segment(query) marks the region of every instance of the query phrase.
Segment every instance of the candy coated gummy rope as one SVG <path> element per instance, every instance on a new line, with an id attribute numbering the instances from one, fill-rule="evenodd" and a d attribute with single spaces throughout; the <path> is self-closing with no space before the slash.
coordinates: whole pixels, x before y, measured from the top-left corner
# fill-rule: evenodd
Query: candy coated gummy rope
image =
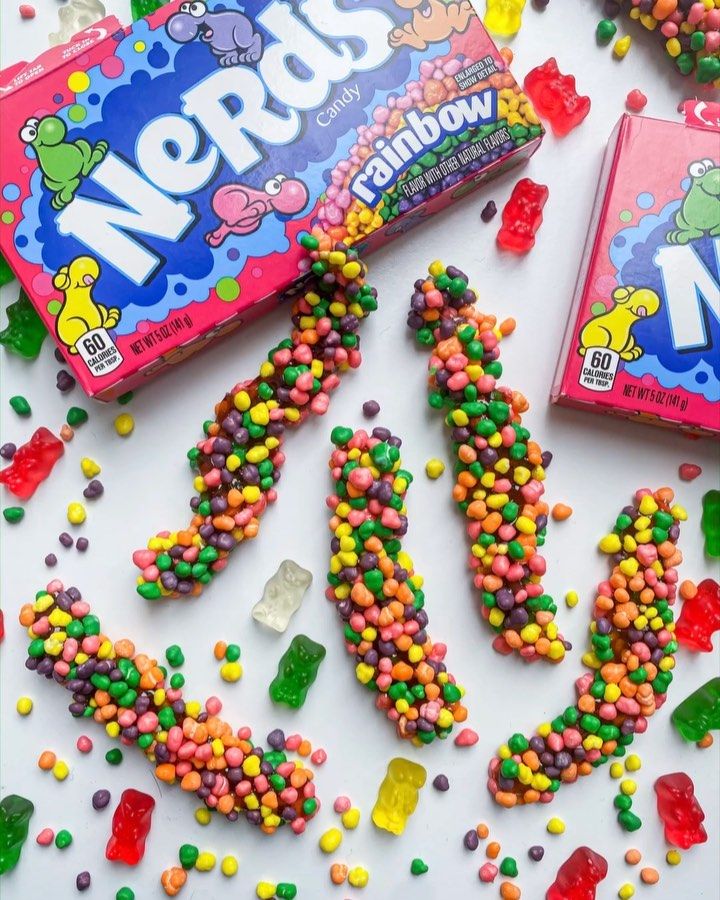
<path id="1" fill-rule="evenodd" d="M 560 636 L 554 618 L 557 608 L 552 597 L 544 593 L 540 580 L 547 567 L 536 548 L 544 544 L 548 507 L 543 501 L 545 470 L 553 457 L 530 439 L 530 432 L 522 424 L 521 415 L 529 406 L 522 394 L 496 384 L 503 371 L 499 360 L 499 341 L 514 330 L 515 322 L 511 318 L 498 325 L 495 317 L 476 310 L 477 295 L 461 270 L 435 261 L 429 267 L 429 278 L 416 280 L 407 321 L 420 345 L 431 348 L 427 397 L 432 408 L 445 411 L 445 422 L 450 430 L 456 477 L 452 495 L 468 520 L 467 531 L 472 543 L 469 561 L 475 587 L 481 592 L 482 614 L 497 635 L 492 647 L 502 654 L 518 653 L 526 661 L 546 660 L 559 663 L 571 645 Z"/>
<path id="2" fill-rule="evenodd" d="M 589 671 L 575 682 L 578 700 L 553 721 L 542 724 L 528 741 L 522 734 L 514 734 L 490 762 L 488 787 L 497 802 L 505 807 L 534 802 L 550 802 L 563 783 L 570 784 L 614 756 L 622 756 L 636 735 L 645 732 L 648 718 L 664 703 L 675 663 L 673 654 L 677 650 L 672 609 L 676 596 L 678 576 L 676 568 L 683 558 L 676 546 L 680 531 L 679 523 L 688 517 L 683 507 L 672 504 L 674 492 L 666 486 L 653 493 L 647 488 L 636 492 L 633 505 L 623 508 L 612 531 L 600 540 L 599 548 L 611 557 L 613 564 L 610 577 L 599 584 L 590 630 L 592 647 L 582 658 Z"/>
<path id="3" fill-rule="evenodd" d="M 204 586 L 227 565 L 229 554 L 238 544 L 257 535 L 261 514 L 278 497 L 275 489 L 285 457 L 282 448 L 286 426 L 299 424 L 311 414 L 322 415 L 327 411 L 331 392 L 339 385 L 341 373 L 360 366 L 358 324 L 377 307 L 377 292 L 363 281 L 367 270 L 355 251 L 337 243 L 333 249 L 329 237 L 305 235 L 300 239 L 309 254 L 310 281 L 303 285 L 304 293 L 293 301 L 291 312 L 293 329 L 290 337 L 271 349 L 255 380 L 238 383 L 215 407 L 215 419 L 204 423 L 206 437 L 188 452 L 191 468 L 198 473 L 193 481 L 196 494 L 189 502 L 194 514 L 188 529 L 175 532 L 162 532 L 148 541 L 147 549 L 136 550 L 132 560 L 141 570 L 136 591 L 147 599 L 200 594 Z"/>
<path id="4" fill-rule="evenodd" d="M 63 589 L 62 582 L 54 581 L 36 595 L 35 603 L 23 605 L 19 618 L 31 638 L 26 667 L 72 691 L 71 715 L 80 718 L 91 718 L 104 725 L 107 733 L 127 745 L 137 744 L 154 765 L 157 778 L 169 784 L 179 780 L 182 789 L 194 793 L 209 807 L 235 822 L 241 814 L 251 823 L 270 835 L 286 823 L 299 835 L 319 808 L 311 770 L 288 760 L 281 751 L 264 751 L 250 742 L 250 728 L 240 728 L 235 734 L 230 725 L 218 718 L 209 700 L 205 711 L 197 701 L 185 701 L 180 686 L 172 686 L 183 678 L 176 673 L 168 682 L 165 670 L 145 654 L 137 653 L 130 639 L 113 642 L 101 632 L 100 622 L 76 588 Z"/>
<path id="5" fill-rule="evenodd" d="M 455 722 L 465 721 L 467 712 L 460 702 L 465 691 L 447 671 L 443 661 L 447 649 L 444 644 L 433 644 L 427 633 L 428 616 L 424 608 L 423 579 L 414 572 L 412 559 L 402 549 L 400 540 L 408 528 L 405 494 L 413 476 L 401 467 L 400 440 L 387 429 L 376 427 L 370 436 L 363 430 L 335 427 L 330 437 L 336 447 L 329 460 L 336 491 L 326 501 L 333 514 L 330 522 L 332 554 L 326 594 L 345 624 L 344 633 L 347 650 L 356 657 L 356 679 L 377 693 L 376 706 L 395 722 L 398 735 L 424 745 L 448 736 Z"/>

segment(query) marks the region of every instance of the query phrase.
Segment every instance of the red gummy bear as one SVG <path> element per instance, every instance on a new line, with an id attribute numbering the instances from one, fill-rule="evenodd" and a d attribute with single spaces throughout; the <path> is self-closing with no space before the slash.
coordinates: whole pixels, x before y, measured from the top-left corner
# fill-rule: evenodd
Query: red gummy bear
<path id="1" fill-rule="evenodd" d="M 720 629 L 720 584 L 711 578 L 707 578 L 698 585 L 696 596 L 685 601 L 679 617 L 676 622 L 675 637 L 679 643 L 690 650 L 698 652 L 710 652 L 714 649 L 711 639 L 712 634 Z"/>
<path id="2" fill-rule="evenodd" d="M 591 101 L 589 97 L 577 94 L 574 76 L 562 74 L 558 69 L 555 58 L 550 57 L 546 62 L 530 71 L 524 79 L 524 89 L 532 100 L 537 113 L 550 122 L 555 135 L 564 136 L 583 121 L 590 111 Z"/>
<path id="3" fill-rule="evenodd" d="M 502 226 L 497 236 L 497 242 L 504 249 L 519 253 L 528 252 L 535 244 L 535 234 L 543 221 L 542 210 L 549 196 L 548 188 L 544 185 L 535 183 L 530 178 L 523 178 L 516 184 L 510 197 L 502 212 Z"/>
<path id="4" fill-rule="evenodd" d="M 105 854 L 109 861 L 119 861 L 131 866 L 137 865 L 144 856 L 146 839 L 150 830 L 152 813 L 155 805 L 154 799 L 148 795 L 134 789 L 127 789 L 123 793 L 113 816 L 112 833 L 107 844 Z"/>
<path id="5" fill-rule="evenodd" d="M 707 834 L 702 824 L 705 815 L 694 793 L 694 785 L 687 773 L 679 772 L 662 776 L 656 780 L 654 787 L 657 795 L 657 811 L 664 824 L 666 841 L 685 850 L 695 844 L 707 842 Z"/>
<path id="6" fill-rule="evenodd" d="M 581 846 L 575 850 L 569 858 L 560 866 L 555 880 L 546 893 L 546 900 L 595 900 L 596 892 L 596 887 L 607 875 L 608 865 L 606 859 L 585 846 Z"/>
<path id="7" fill-rule="evenodd" d="M 0 483 L 5 484 L 9 491 L 22 500 L 27 500 L 33 495 L 39 484 L 49 476 L 56 462 L 64 453 L 63 442 L 57 438 L 46 427 L 39 427 L 30 440 L 19 448 L 14 455 L 11 465 L 0 471 Z"/>

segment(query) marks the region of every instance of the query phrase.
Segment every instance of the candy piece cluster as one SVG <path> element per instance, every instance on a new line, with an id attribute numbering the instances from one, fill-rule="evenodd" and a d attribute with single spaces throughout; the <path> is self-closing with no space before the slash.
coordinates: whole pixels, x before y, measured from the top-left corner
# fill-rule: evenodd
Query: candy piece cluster
<path id="1" fill-rule="evenodd" d="M 200 594 L 204 586 L 227 565 L 229 555 L 241 541 L 257 536 L 260 517 L 277 496 L 275 486 L 285 459 L 282 447 L 286 426 L 300 423 L 311 414 L 322 415 L 328 408 L 331 392 L 338 386 L 342 372 L 359 367 L 361 360 L 357 331 L 361 321 L 377 307 L 376 291 L 364 282 L 366 269 L 355 251 L 338 244 L 333 248 L 329 238 L 306 235 L 300 240 L 309 253 L 310 279 L 292 305 L 292 334 L 270 351 L 255 380 L 238 383 L 215 408 L 215 419 L 204 423 L 205 438 L 188 452 L 197 494 L 189 501 L 194 514 L 188 529 L 172 532 L 161 532 L 133 555 L 133 561 L 141 570 L 137 590 L 146 599 Z"/>
<path id="2" fill-rule="evenodd" d="M 372 125 L 361 125 L 357 131 L 357 141 L 350 147 L 348 159 L 337 162 L 330 175 L 330 182 L 318 211 L 318 225 L 333 239 L 351 245 L 375 231 L 389 220 L 412 209 L 498 158 L 542 133 L 542 128 L 529 100 L 508 71 L 499 71 L 463 91 L 464 96 L 491 88 L 495 94 L 498 122 L 487 126 L 470 128 L 456 136 L 450 135 L 441 143 L 414 162 L 392 188 L 383 194 L 380 202 L 374 210 L 357 200 L 350 192 L 350 182 L 373 151 L 373 145 L 381 138 L 387 140 L 405 125 L 405 113 L 411 109 L 425 112 L 434 110 L 441 104 L 452 100 L 461 93 L 454 75 L 477 62 L 458 53 L 420 62 L 418 80 L 408 82 L 402 96 L 389 95 L 386 106 L 375 107 Z M 461 171 L 450 171 L 440 180 L 407 196 L 403 186 L 416 181 L 420 175 L 446 158 L 472 146 L 499 129 L 507 129 L 511 137 L 479 156 Z"/>
<path id="3" fill-rule="evenodd" d="M 664 42 L 667 54 L 671 57 L 682 74 L 687 75 L 694 71 L 697 82 L 720 87 L 720 7 L 711 0 L 634 0 L 624 4 L 623 0 L 605 0 L 605 13 L 610 16 L 616 16 L 623 5 L 628 11 L 631 18 L 638 20 L 648 31 L 655 31 Z"/>
<path id="4" fill-rule="evenodd" d="M 464 272 L 436 261 L 429 266 L 429 278 L 416 280 L 407 322 L 421 345 L 431 348 L 428 402 L 432 408 L 445 411 L 445 422 L 450 431 L 456 476 L 453 497 L 468 520 L 467 531 L 472 543 L 469 564 L 474 573 L 474 586 L 481 592 L 482 613 L 497 634 L 492 647 L 504 654 L 518 652 L 523 659 L 561 662 L 570 646 L 559 633 L 553 618 L 557 610 L 554 600 L 543 591 L 541 580 L 547 565 L 536 549 L 544 544 L 549 508 L 543 501 L 545 470 L 553 457 L 530 439 L 530 432 L 522 424 L 521 415 L 529 406 L 522 394 L 496 384 L 503 371 L 499 360 L 499 341 L 515 329 L 514 319 L 505 320 L 498 327 L 496 317 L 482 313 L 474 307 L 477 297 Z"/>
<path id="5" fill-rule="evenodd" d="M 590 630 L 592 647 L 582 658 L 589 671 L 576 681 L 577 702 L 552 721 L 542 724 L 530 739 L 515 733 L 490 762 L 488 786 L 497 803 L 506 807 L 535 802 L 550 802 L 562 784 L 572 783 L 612 757 L 622 757 L 636 735 L 646 731 L 648 718 L 664 703 L 674 667 L 675 639 L 672 607 L 676 597 L 678 574 L 676 568 L 683 558 L 676 546 L 680 531 L 679 523 L 688 517 L 683 507 L 673 504 L 673 491 L 662 487 L 654 493 L 645 488 L 636 492 L 633 504 L 622 509 L 611 532 L 600 540 L 600 549 L 611 557 L 613 565 L 610 577 L 599 584 Z"/>
<path id="6" fill-rule="evenodd" d="M 449 735 L 455 722 L 465 721 L 467 712 L 461 703 L 464 690 L 447 671 L 444 661 L 446 645 L 432 642 L 427 633 L 428 620 L 421 576 L 415 573 L 412 560 L 402 549 L 401 540 L 408 526 L 405 496 L 413 476 L 401 467 L 400 440 L 383 427 L 376 427 L 371 433 L 337 426 L 330 436 L 336 447 L 329 460 L 335 489 L 326 501 L 333 513 L 330 523 L 332 552 L 326 597 L 334 604 L 343 623 L 346 648 L 356 659 L 356 678 L 377 694 L 376 705 L 395 723 L 398 735 L 424 745 Z"/>
<path id="7" fill-rule="evenodd" d="M 252 746 L 249 727 L 235 731 L 217 715 L 222 707 L 216 697 L 208 700 L 204 710 L 199 702 L 183 700 L 183 675 L 175 674 L 169 680 L 155 659 L 138 652 L 128 638 L 113 642 L 102 633 L 100 622 L 76 588 L 65 589 L 57 580 L 38 593 L 34 603 L 22 606 L 19 619 L 31 638 L 26 667 L 72 691 L 71 714 L 79 718 L 91 717 L 125 745 L 137 744 L 155 767 L 156 778 L 169 784 L 179 780 L 182 790 L 195 793 L 210 810 L 217 810 L 233 822 L 242 816 L 268 834 L 287 824 L 299 835 L 318 808 L 312 770 L 288 759 L 282 751 Z"/>

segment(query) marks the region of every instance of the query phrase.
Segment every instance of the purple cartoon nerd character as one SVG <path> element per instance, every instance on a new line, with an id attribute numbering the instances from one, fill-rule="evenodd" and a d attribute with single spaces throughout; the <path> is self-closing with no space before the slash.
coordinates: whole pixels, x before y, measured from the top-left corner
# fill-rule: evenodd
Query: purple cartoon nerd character
<path id="1" fill-rule="evenodd" d="M 308 189 L 302 181 L 279 174 L 266 182 L 261 190 L 241 184 L 228 184 L 221 187 L 214 193 L 211 206 L 221 222 L 216 230 L 206 235 L 206 242 L 213 247 L 217 247 L 231 234 L 245 235 L 252 233 L 258 229 L 264 217 L 272 212 L 284 215 L 292 215 L 301 211 L 308 202 Z"/>
<path id="2" fill-rule="evenodd" d="M 169 17 L 166 24 L 166 31 L 172 40 L 179 43 L 189 43 L 199 36 L 201 41 L 207 43 L 221 66 L 225 67 L 255 63 L 259 61 L 263 52 L 261 35 L 255 30 L 252 22 L 241 11 L 223 10 L 216 12 L 209 11 L 206 3 L 196 0 L 192 2 L 183 2 L 180 6 L 178 12 Z"/>

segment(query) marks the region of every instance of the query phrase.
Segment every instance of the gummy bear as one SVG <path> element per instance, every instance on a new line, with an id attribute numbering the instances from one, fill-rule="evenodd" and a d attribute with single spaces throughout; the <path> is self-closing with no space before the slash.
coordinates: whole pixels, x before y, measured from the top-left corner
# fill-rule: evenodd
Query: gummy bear
<path id="1" fill-rule="evenodd" d="M 543 221 L 542 210 L 549 196 L 548 188 L 544 185 L 538 184 L 525 177 L 516 184 L 510 197 L 502 212 L 502 225 L 497 237 L 498 244 L 504 249 L 519 253 L 527 252 L 535 245 L 535 234 Z"/>
<path id="2" fill-rule="evenodd" d="M 555 880 L 546 893 L 546 900 L 594 900 L 596 893 L 596 886 L 606 877 L 608 868 L 607 861 L 603 857 L 584 845 L 575 850 L 567 860 L 560 866 Z"/>
<path id="3" fill-rule="evenodd" d="M 312 581 L 312 573 L 290 560 L 283 560 L 277 571 L 266 583 L 261 600 L 252 608 L 252 615 L 255 620 L 281 633 L 285 631 L 293 614 L 300 608 L 304 595 Z"/>
<path id="4" fill-rule="evenodd" d="M 720 491 L 714 489 L 707 492 L 702 499 L 702 510 L 701 527 L 705 540 L 705 552 L 707 556 L 716 559 L 720 558 Z"/>
<path id="5" fill-rule="evenodd" d="M 14 278 L 14 274 L 11 269 L 4 256 L 0 253 L 0 286 L 10 283 Z"/>
<path id="6" fill-rule="evenodd" d="M 487 0 L 487 10 L 483 22 L 487 29 L 496 35 L 505 36 L 512 36 L 518 32 L 522 24 L 522 13 L 526 0 Z"/>
<path id="7" fill-rule="evenodd" d="M 720 629 L 720 584 L 711 578 L 703 580 L 698 586 L 696 594 L 684 602 L 680 615 L 676 622 L 675 637 L 679 643 L 690 650 L 698 652 L 710 652 L 714 649 L 711 639 L 712 634 Z"/>
<path id="8" fill-rule="evenodd" d="M 151 796 L 134 789 L 127 789 L 122 794 L 112 819 L 112 833 L 106 846 L 105 855 L 108 860 L 122 862 L 131 866 L 137 865 L 143 858 L 145 851 L 145 843 L 151 827 L 151 820 L 155 802 Z"/>
<path id="9" fill-rule="evenodd" d="M 39 484 L 49 476 L 56 462 L 65 453 L 62 441 L 54 436 L 46 427 L 40 427 L 35 431 L 30 440 L 19 448 L 14 455 L 11 464 L 0 471 L 0 483 L 5 485 L 11 493 L 23 500 L 27 500 L 33 495 Z"/>
<path id="10" fill-rule="evenodd" d="M 720 730 L 720 677 L 715 677 L 707 682 L 682 701 L 672 712 L 671 720 L 675 728 L 685 740 L 695 742 L 702 740 L 710 730 Z"/>
<path id="11" fill-rule="evenodd" d="M 132 20 L 134 22 L 142 18 L 150 15 L 169 1 L 167 0 L 130 0 L 130 4 Z"/>
<path id="12" fill-rule="evenodd" d="M 555 135 L 564 136 L 581 123 L 590 111 L 591 102 L 589 97 L 577 94 L 574 75 L 564 75 L 559 71 L 555 58 L 551 57 L 544 63 L 531 70 L 525 77 L 524 86 L 526 92 L 532 100 L 537 113 L 550 122 Z"/>
<path id="13" fill-rule="evenodd" d="M 309 689 L 316 679 L 319 667 L 326 654 L 325 647 L 304 635 L 300 634 L 294 637 L 288 649 L 279 660 L 277 674 L 269 686 L 270 698 L 277 703 L 283 703 L 295 709 L 299 708 L 304 704 Z"/>
<path id="14" fill-rule="evenodd" d="M 694 793 L 694 784 L 686 773 L 680 772 L 662 776 L 656 780 L 654 787 L 657 795 L 657 812 L 664 824 L 665 841 L 686 850 L 694 844 L 706 843 L 707 834 L 702 824 L 705 815 Z"/>
<path id="15" fill-rule="evenodd" d="M 42 344 L 48 332 L 41 318 L 32 305 L 25 292 L 21 289 L 18 300 L 8 306 L 7 310 L 8 326 L 0 332 L 0 344 L 4 345 L 9 351 L 30 360 L 36 359 L 40 352 Z"/>
<path id="16" fill-rule="evenodd" d="M 398 756 L 389 762 L 385 777 L 379 787 L 376 801 L 372 811 L 372 821 L 379 828 L 399 836 L 403 833 L 408 819 L 414 812 L 418 803 L 419 791 L 424 785 L 426 780 L 426 769 L 418 764 Z"/>
<path id="17" fill-rule="evenodd" d="M 22 848 L 28 836 L 29 822 L 34 810 L 32 802 L 18 795 L 7 795 L 0 803 L 0 875 L 14 869 L 19 860 Z"/>

